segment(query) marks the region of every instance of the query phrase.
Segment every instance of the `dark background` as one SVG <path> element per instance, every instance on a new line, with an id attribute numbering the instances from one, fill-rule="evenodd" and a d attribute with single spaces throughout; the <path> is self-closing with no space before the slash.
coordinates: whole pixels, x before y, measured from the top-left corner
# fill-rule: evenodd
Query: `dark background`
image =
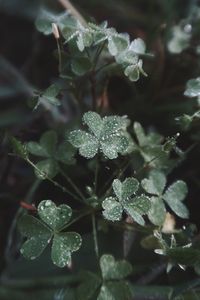
<path id="1" fill-rule="evenodd" d="M 33 89 L 46 89 L 58 76 L 57 61 L 53 53 L 56 47 L 55 40 L 50 36 L 46 37 L 36 31 L 34 22 L 43 4 L 58 12 L 63 11 L 63 7 L 55 1 L 19 0 L 0 0 L 0 135 L 1 139 L 0 156 L 0 266 L 3 273 L 25 274 L 28 266 L 15 267 L 15 261 L 18 257 L 17 244 L 13 239 L 17 238 L 13 228 L 20 201 L 25 200 L 34 183 L 34 176 L 31 168 L 21 161 L 13 156 L 6 137 L 10 133 L 25 141 L 38 138 L 44 130 L 52 126 L 52 123 L 60 122 L 65 126 L 70 118 L 70 111 L 56 119 L 48 112 L 37 111 L 33 114 L 29 104 Z M 194 109 L 194 101 L 183 96 L 187 80 L 199 76 L 199 58 L 192 46 L 178 55 L 171 55 L 166 48 L 166 42 L 171 26 L 180 22 L 181 19 L 187 19 L 192 8 L 198 5 L 198 1 L 186 0 L 147 0 L 74 0 L 73 3 L 88 20 L 94 19 L 100 22 L 106 20 L 120 32 L 127 32 L 133 37 L 142 37 L 146 41 L 149 52 L 154 53 L 155 57 L 146 62 L 146 70 L 149 75 L 147 79 L 143 78 L 135 86 L 140 97 L 135 97 L 135 89 L 126 81 L 116 76 L 110 79 L 108 87 L 108 96 L 109 106 L 114 113 L 127 114 L 132 118 L 140 122 L 146 127 L 153 126 L 162 134 L 166 136 L 174 135 L 180 129 L 174 118 L 183 113 L 191 113 Z M 170 181 L 177 178 L 185 180 L 189 187 L 189 194 L 187 200 L 187 204 L 190 210 L 190 223 L 196 223 L 198 230 L 200 226 L 199 211 L 200 207 L 199 190 L 200 183 L 199 142 L 191 138 L 191 132 L 182 132 L 178 145 L 181 149 L 186 150 L 195 143 L 194 147 L 188 154 L 187 158 L 170 176 Z M 60 195 L 55 188 L 44 182 L 40 186 L 34 196 L 34 202 L 40 201 L 42 197 L 49 198 Z M 194 127 L 192 132 L 198 134 L 199 129 Z M 7 245 L 10 240 L 12 246 Z"/>

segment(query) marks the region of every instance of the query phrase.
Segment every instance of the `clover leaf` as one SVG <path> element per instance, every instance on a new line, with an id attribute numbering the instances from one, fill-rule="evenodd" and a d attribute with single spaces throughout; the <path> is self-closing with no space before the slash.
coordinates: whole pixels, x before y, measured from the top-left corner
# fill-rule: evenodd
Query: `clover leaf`
<path id="1" fill-rule="evenodd" d="M 51 130 L 44 133 L 40 139 L 39 143 L 35 142 L 28 142 L 26 146 L 28 152 L 34 155 L 42 158 L 43 159 L 36 164 L 36 168 L 35 172 L 37 177 L 44 180 L 47 176 L 51 178 L 55 177 L 59 170 L 59 163 L 69 164 L 73 164 L 75 160 L 74 159 L 74 150 L 70 144 L 66 142 L 61 144 L 57 147 L 57 133 Z"/>
<path id="2" fill-rule="evenodd" d="M 175 54 L 179 54 L 188 47 L 190 42 L 191 36 L 191 32 L 188 32 L 183 28 L 179 25 L 175 25 L 177 26 L 172 27 L 172 36 L 168 43 L 168 49 L 171 53 Z"/>
<path id="3" fill-rule="evenodd" d="M 101 278 L 99 275 L 88 272 L 84 272 L 83 277 L 83 281 L 78 288 L 77 292 L 77 296 L 78 300 L 87 300 L 94 299 L 94 295 L 96 296 L 95 299 L 100 300 L 105 300 L 109 299 L 116 300 L 123 300 L 127 299 L 127 300 L 131 298 L 131 291 L 128 282 L 124 279 L 132 273 L 132 267 L 130 263 L 125 260 L 121 260 L 117 261 L 115 259 L 112 255 L 104 254 L 100 259 Z"/>
<path id="4" fill-rule="evenodd" d="M 78 233 L 74 232 L 62 232 L 62 228 L 67 224 L 71 218 L 72 214 L 72 210 L 68 205 L 64 204 L 57 207 L 53 201 L 49 200 L 43 200 L 38 207 L 38 215 L 40 219 L 30 215 L 25 215 L 20 218 L 18 224 L 19 230 L 23 236 L 25 236 L 27 239 L 20 249 L 21 254 L 27 259 L 34 259 L 41 255 L 41 254 L 50 242 L 52 241 L 51 257 L 54 264 L 59 267 L 63 267 L 71 264 L 71 254 L 79 249 L 81 245 L 82 241 L 81 237 Z"/>
<path id="5" fill-rule="evenodd" d="M 114 180 L 112 185 L 115 196 L 108 197 L 102 202 L 102 206 L 104 210 L 102 215 L 108 220 L 113 221 L 117 221 L 121 220 L 123 211 L 124 211 L 134 219 L 138 224 L 143 225 L 145 224 L 144 220 L 142 216 L 147 213 L 150 209 L 151 204 L 150 203 L 149 198 L 144 195 L 136 196 L 132 197 L 137 191 L 139 187 L 139 182 L 134 178 L 126 178 L 123 183 L 117 179 Z"/>
<path id="6" fill-rule="evenodd" d="M 187 82 L 186 89 L 184 93 L 185 96 L 192 97 L 196 97 L 200 96 L 200 77 L 196 77 L 198 78 L 191 79 Z"/>
<path id="7" fill-rule="evenodd" d="M 82 52 L 85 48 L 91 46 L 93 42 L 93 31 L 87 26 L 83 26 L 79 21 L 75 21 L 73 25 L 72 23 L 72 26 L 68 26 L 70 25 L 68 24 L 63 28 L 62 33 L 67 42 L 68 42 L 75 39 L 76 41 L 77 46 L 79 50 L 80 51 Z"/>
<path id="8" fill-rule="evenodd" d="M 182 245 L 177 245 L 177 243 L 176 239 L 174 235 L 171 235 L 170 242 L 166 240 L 165 239 L 163 235 L 160 232 L 156 231 L 154 233 L 155 238 L 158 240 L 160 247 L 159 249 L 155 249 L 154 251 L 156 254 L 163 255 L 168 257 L 167 272 L 168 272 L 176 265 L 178 265 L 181 269 L 185 270 L 186 266 L 191 266 L 195 268 L 200 264 L 200 252 L 199 248 L 194 245 L 191 244 L 193 243 Z"/>
<path id="9" fill-rule="evenodd" d="M 55 23 L 60 29 L 61 31 L 64 27 L 69 26 L 67 27 L 74 25 L 75 27 L 76 21 L 65 11 L 64 13 L 56 14 L 55 13 L 48 10 L 42 9 L 41 10 L 36 20 L 36 26 L 37 30 L 41 32 L 46 35 L 48 35 L 52 34 L 52 23 Z"/>
<path id="10" fill-rule="evenodd" d="M 134 148 L 138 151 L 146 163 L 148 163 L 151 167 L 155 167 L 158 169 L 169 169 L 173 166 L 174 162 L 169 157 L 170 151 L 165 151 L 162 144 L 163 140 L 163 137 L 159 134 L 155 132 L 153 132 L 145 133 L 145 132 L 142 126 L 139 122 L 135 122 L 133 126 L 133 130 L 135 135 L 137 139 L 137 143 L 134 144 Z"/>
<path id="11" fill-rule="evenodd" d="M 152 205 L 150 210 L 148 216 L 151 222 L 156 225 L 162 225 L 165 219 L 166 213 L 165 202 L 176 215 L 182 218 L 188 218 L 188 210 L 182 202 L 187 194 L 187 186 L 184 181 L 179 180 L 174 183 L 165 190 L 167 180 L 165 175 L 161 172 L 157 171 L 152 171 L 150 174 L 148 179 L 143 179 L 141 184 L 146 192 L 152 195 L 151 200 Z"/>
<path id="12" fill-rule="evenodd" d="M 84 157 L 89 159 L 94 157 L 99 151 L 103 153 L 105 157 L 109 159 L 113 159 L 117 158 L 119 154 L 124 154 L 128 148 L 129 144 L 129 139 L 126 133 L 126 128 L 129 124 L 129 120 L 127 118 L 118 116 L 110 116 L 102 118 L 97 113 L 89 111 L 83 115 L 83 121 L 88 127 L 90 131 L 76 130 L 72 131 L 69 135 L 69 142 L 75 147 L 79 149 L 79 154 Z"/>

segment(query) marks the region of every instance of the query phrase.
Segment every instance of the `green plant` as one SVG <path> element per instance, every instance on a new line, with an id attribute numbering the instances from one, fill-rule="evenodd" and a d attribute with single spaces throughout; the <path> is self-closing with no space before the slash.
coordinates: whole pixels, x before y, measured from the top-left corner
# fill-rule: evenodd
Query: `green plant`
<path id="1" fill-rule="evenodd" d="M 53 34 L 57 42 L 57 50 L 55 54 L 59 63 L 59 80 L 42 93 L 36 90 L 34 100 L 34 112 L 43 104 L 55 108 L 62 104 L 64 90 L 67 90 L 80 110 L 78 117 L 61 132 L 58 128 L 44 132 L 38 142 L 34 141 L 22 142 L 11 136 L 11 140 L 15 153 L 33 167 L 36 178 L 48 181 L 63 192 L 63 200 L 58 199 L 41 201 L 32 212 L 25 212 L 18 220 L 19 231 L 26 240 L 22 245 L 20 252 L 26 259 L 35 260 L 51 246 L 51 260 L 55 266 L 73 268 L 73 261 L 79 260 L 84 243 L 88 243 L 90 253 L 95 252 L 95 266 L 87 271 L 68 274 L 69 278 L 68 286 L 73 290 L 71 299 L 125 300 L 132 299 L 138 288 L 134 284 L 136 271 L 127 260 L 114 260 L 120 253 L 114 250 L 108 255 L 101 243 L 102 235 L 119 229 L 123 237 L 127 234 L 139 232 L 144 248 L 154 250 L 156 254 L 162 254 L 165 269 L 169 272 L 173 266 L 192 267 L 199 274 L 200 253 L 199 246 L 194 237 L 195 230 L 187 231 L 183 228 L 173 228 L 168 232 L 163 232 L 168 221 L 167 211 L 186 222 L 189 217 L 189 212 L 183 201 L 187 194 L 187 185 L 182 179 L 166 186 L 169 175 L 185 158 L 185 153 L 177 146 L 179 134 L 166 138 L 153 129 L 145 131 L 141 124 L 135 120 L 131 120 L 127 117 L 108 113 L 99 98 L 104 90 L 110 74 L 118 74 L 131 82 L 140 80 L 140 75 L 147 76 L 143 68 L 143 58 L 149 58 L 144 41 L 140 38 L 130 41 L 129 35 L 119 33 L 113 28 L 109 28 L 107 22 L 98 25 L 94 23 L 82 23 L 66 13 L 57 15 L 43 12 L 36 22 L 37 29 L 47 35 Z M 185 95 L 191 97 L 199 96 L 199 78 L 189 81 Z M 192 116 L 184 115 L 177 119 L 187 130 L 192 124 L 193 120 L 199 117 L 199 111 Z M 81 225 L 84 219 L 90 220 L 89 231 L 92 235 L 93 241 L 87 241 L 87 237 Z M 83 178 L 87 177 L 86 182 L 80 182 L 77 178 L 81 168 Z M 142 271 L 146 272 L 146 266 L 141 266 Z M 173 294 L 167 290 L 167 297 Z M 151 242 L 151 246 L 147 245 L 147 240 Z M 116 246 L 122 248 L 122 243 Z"/>

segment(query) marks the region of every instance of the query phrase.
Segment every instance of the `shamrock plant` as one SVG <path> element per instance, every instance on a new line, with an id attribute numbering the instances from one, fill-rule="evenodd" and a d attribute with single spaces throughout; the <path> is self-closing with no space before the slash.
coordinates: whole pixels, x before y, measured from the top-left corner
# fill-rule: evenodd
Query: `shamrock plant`
<path id="1" fill-rule="evenodd" d="M 51 257 L 54 264 L 59 267 L 63 267 L 71 264 L 71 254 L 79 249 L 81 245 L 82 240 L 79 234 L 75 232 L 62 232 L 63 228 L 68 224 L 71 218 L 72 214 L 72 210 L 68 205 L 64 204 L 57 207 L 53 201 L 49 200 L 43 200 L 38 207 L 38 213 L 39 219 L 34 217 L 30 215 L 23 215 L 19 221 L 19 229 L 22 235 L 26 237 L 27 241 L 22 245 L 20 252 L 25 258 L 33 260 L 40 256 L 49 243 L 52 241 Z"/>
<path id="2" fill-rule="evenodd" d="M 165 175 L 161 172 L 157 171 L 152 171 L 150 174 L 148 179 L 143 179 L 141 183 L 143 188 L 147 193 L 151 195 L 151 208 L 149 212 L 148 211 L 148 216 L 152 223 L 156 225 L 162 225 L 165 219 L 166 213 L 165 202 L 169 206 L 174 213 L 181 218 L 188 218 L 189 216 L 188 210 L 182 201 L 185 199 L 187 192 L 187 186 L 184 181 L 179 180 L 174 183 L 165 190 L 167 180 Z"/>
<path id="3" fill-rule="evenodd" d="M 70 144 L 66 142 L 62 143 L 57 147 L 58 140 L 56 132 L 51 130 L 44 133 L 40 139 L 39 143 L 37 142 L 28 142 L 26 146 L 27 151 L 31 154 L 35 156 L 41 157 L 40 161 L 36 163 L 36 167 L 35 170 L 36 176 L 44 180 L 47 176 L 51 178 L 55 177 L 59 171 L 59 163 L 65 164 L 67 165 L 75 163 L 74 154 L 75 152 L 73 148 Z"/>
<path id="4" fill-rule="evenodd" d="M 183 201 L 187 194 L 187 185 L 183 180 L 176 180 L 171 184 L 167 184 L 167 177 L 186 157 L 187 152 L 183 152 L 177 145 L 179 141 L 176 129 L 171 130 L 173 137 L 165 137 L 157 132 L 156 122 L 148 126 L 150 117 L 143 124 L 139 110 L 125 111 L 126 105 L 121 115 L 116 113 L 118 107 L 113 104 L 110 89 L 112 73 L 130 87 L 130 95 L 134 94 L 135 106 L 144 96 L 142 90 L 149 85 L 145 79 L 141 88 L 131 81 L 138 81 L 141 74 L 146 75 L 143 69 L 143 56 L 147 57 L 145 43 L 139 36 L 132 40 L 128 34 L 120 33 L 105 22 L 99 24 L 87 22 L 79 15 L 78 19 L 68 13 L 56 14 L 43 12 L 36 21 L 37 28 L 46 35 L 52 34 L 56 40 L 57 50 L 54 54 L 59 64 L 59 79 L 43 92 L 35 92 L 37 103 L 32 113 L 37 114 L 40 105 L 47 109 L 45 117 L 51 110 L 66 118 L 55 119 L 53 114 L 46 124 L 42 123 L 45 129 L 38 140 L 31 141 L 25 137 L 23 142 L 9 136 L 16 154 L 29 163 L 24 167 L 33 166 L 37 179 L 27 198 L 22 201 L 18 225 L 21 235 L 25 238 L 20 251 L 25 258 L 32 260 L 38 258 L 38 264 L 48 252 L 48 247 L 51 243 L 51 258 L 54 264 L 60 268 L 69 267 L 61 271 L 64 275 L 64 284 L 72 293 L 66 293 L 68 300 L 126 300 L 137 299 L 137 287 L 143 282 L 148 288 L 148 280 L 155 280 L 149 272 L 156 256 L 153 251 L 164 256 L 162 263 L 169 263 L 167 270 L 173 265 L 189 266 L 195 268 L 200 265 L 199 244 L 193 240 L 193 236 L 184 236 L 185 227 L 177 228 L 177 217 L 182 218 L 182 225 L 189 216 L 189 212 Z M 65 200 L 58 206 L 50 200 L 44 200 L 35 206 L 39 199 L 43 199 L 36 186 L 44 186 L 48 183 L 46 192 Z M 188 82 L 186 96 L 200 98 L 199 78 Z M 163 84 L 155 82 L 161 74 L 156 73 L 152 81 L 160 90 Z M 128 96 L 124 95 L 124 102 L 132 107 Z M 146 292 L 138 294 L 138 299 L 146 299 Z M 140 246 L 144 247 L 137 258 L 135 255 Z M 148 248 L 152 251 L 153 257 L 146 255 Z M 176 45 L 176 41 L 171 41 L 171 51 Z M 50 119 L 53 130 L 48 129 Z M 158 274 L 156 265 L 156 271 L 152 270 L 153 275 Z M 57 276 L 53 283 L 60 282 Z M 54 185 L 49 191 L 49 183 Z M 79 254 L 71 256 L 79 249 Z M 168 87 L 168 78 L 164 86 Z M 165 128 L 161 128 L 160 132 L 165 132 Z M 123 258 L 116 261 L 114 257 Z M 52 299 L 56 298 L 58 294 L 54 294 Z M 73 225 L 71 232 L 67 230 Z M 136 277 L 141 275 L 141 281 Z"/>
<path id="5" fill-rule="evenodd" d="M 100 263 L 99 261 L 101 272 L 101 276 L 88 272 L 83 274 L 84 276 L 83 281 L 78 288 L 77 292 L 77 296 L 78 300 L 83 299 L 83 294 L 86 300 L 93 299 L 94 295 L 98 295 L 96 297 L 97 300 L 114 299 L 116 300 L 129 299 L 131 298 L 132 294 L 129 283 L 124 279 L 132 273 L 132 266 L 128 261 L 124 260 L 116 261 L 112 255 L 104 254 L 100 259 Z M 86 278 L 88 279 L 86 282 Z"/>
<path id="6" fill-rule="evenodd" d="M 200 77 L 196 77 L 198 78 L 191 79 L 187 82 L 186 87 L 184 94 L 187 97 L 197 99 L 196 104 L 197 108 L 197 110 L 195 106 L 195 111 L 194 109 L 193 114 L 185 114 L 176 118 L 176 119 L 183 129 L 183 130 L 187 130 L 191 128 L 192 125 L 198 122 L 199 122 L 200 118 L 200 108 L 199 110 L 200 104 Z"/>
<path id="7" fill-rule="evenodd" d="M 166 151 L 164 148 L 163 142 L 164 140 L 163 136 L 156 132 L 151 131 L 153 132 L 146 133 L 142 126 L 139 122 L 134 122 L 133 127 L 133 131 L 135 136 L 137 140 L 137 142 L 134 141 L 134 145 L 133 149 L 140 154 L 145 162 L 146 163 L 147 163 L 152 167 L 153 167 L 166 170 L 170 169 L 173 165 L 174 163 L 172 159 L 170 159 L 170 151 Z"/>
<path id="8" fill-rule="evenodd" d="M 115 196 L 108 197 L 103 201 L 102 206 L 104 210 L 103 213 L 104 217 L 108 220 L 117 221 L 121 220 L 123 211 L 125 211 L 128 215 L 132 217 L 134 221 L 143 226 L 145 223 L 142 215 L 147 214 L 150 209 L 151 205 L 148 197 L 144 195 L 136 196 L 134 195 L 138 190 L 139 186 L 139 182 L 134 178 L 127 178 L 122 182 L 118 179 L 114 180 L 112 185 Z"/>
<path id="9" fill-rule="evenodd" d="M 102 24 L 98 25 L 94 23 L 87 23 L 83 24 L 79 21 L 76 20 L 71 17 L 66 17 L 66 15 L 58 15 L 54 16 L 50 13 L 45 15 L 43 11 L 36 22 L 36 25 L 39 31 L 40 31 L 47 35 L 52 33 L 52 28 L 51 24 L 53 23 L 57 25 L 66 43 L 70 43 L 74 41 L 77 47 L 80 52 L 84 52 L 88 48 L 102 47 L 106 47 L 109 54 L 114 58 L 116 63 L 124 70 L 124 74 L 132 81 L 137 81 L 142 73 L 145 77 L 146 75 L 142 67 L 143 65 L 142 59 L 139 57 L 145 55 L 146 47 L 144 41 L 140 38 L 135 39 L 131 42 L 128 34 L 118 33 L 115 28 L 109 28 L 107 22 L 103 22 Z"/>
<path id="10" fill-rule="evenodd" d="M 191 243 L 184 245 L 178 245 L 176 239 L 176 237 L 172 234 L 169 241 L 161 234 L 157 231 L 156 232 L 155 230 L 154 235 L 157 239 L 161 247 L 160 249 L 155 249 L 155 253 L 157 254 L 166 256 L 168 259 L 167 271 L 169 272 L 172 268 L 173 267 L 177 265 L 182 269 L 185 269 L 187 265 L 188 266 L 192 266 L 196 268 L 196 270 L 198 270 L 200 263 L 200 251 L 198 247 L 193 247 L 192 243 Z"/>
<path id="11" fill-rule="evenodd" d="M 79 149 L 79 153 L 84 157 L 89 158 L 93 158 L 99 151 L 103 153 L 105 157 L 109 159 L 113 159 L 117 158 L 119 154 L 125 154 L 128 148 L 129 144 L 129 140 L 126 134 L 126 128 L 129 124 L 129 121 L 126 117 L 112 116 L 101 118 L 97 113 L 93 112 L 86 112 L 83 117 L 83 123 L 87 125 L 90 131 L 76 130 L 72 131 L 69 136 L 69 142 L 75 147 Z"/>

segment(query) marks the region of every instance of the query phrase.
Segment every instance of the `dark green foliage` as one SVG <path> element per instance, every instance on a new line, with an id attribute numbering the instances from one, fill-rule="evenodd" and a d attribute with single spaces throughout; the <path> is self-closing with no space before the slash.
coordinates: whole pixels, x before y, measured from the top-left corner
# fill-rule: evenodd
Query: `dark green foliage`
<path id="1" fill-rule="evenodd" d="M 59 1 L 55 3 L 47 0 L 44 7 L 35 11 L 37 33 L 31 32 L 31 56 L 21 68 L 31 83 L 27 82 L 22 74 L 0 59 L 2 81 L 2 89 L 0 93 L 4 108 L 12 95 L 22 95 L 23 103 L 14 101 L 14 114 L 7 118 L 3 112 L 0 125 L 5 129 L 5 124 L 10 124 L 2 134 L 2 164 L 1 189 L 3 222 L 9 223 L 4 215 L 5 207 L 12 204 L 12 215 L 20 203 L 11 227 L 5 252 L 5 258 L 0 299 L 47 299 L 72 300 L 199 299 L 200 250 L 199 235 L 194 223 L 198 221 L 199 169 L 198 165 L 200 133 L 199 121 L 200 91 L 199 62 L 199 7 L 195 1 L 188 1 L 187 6 L 178 0 L 172 1 L 119 0 L 115 1 L 73 1 Z M 87 16 L 86 10 L 98 20 L 108 19 L 109 21 L 99 22 Z M 23 106 L 23 114 L 12 118 Z M 58 2 L 65 6 L 65 11 L 61 12 Z M 105 14 L 112 10 L 112 21 Z M 8 88 L 9 79 L 13 82 L 12 89 Z M 10 143 L 13 149 L 14 155 L 10 153 Z M 58 48 L 52 53 L 49 49 Z M 55 199 L 55 203 L 49 200 L 40 199 Z M 41 60 L 38 53 L 43 52 Z M 14 0 L 13 9 L 17 9 Z M 26 260 L 19 256 L 19 251 Z"/>

